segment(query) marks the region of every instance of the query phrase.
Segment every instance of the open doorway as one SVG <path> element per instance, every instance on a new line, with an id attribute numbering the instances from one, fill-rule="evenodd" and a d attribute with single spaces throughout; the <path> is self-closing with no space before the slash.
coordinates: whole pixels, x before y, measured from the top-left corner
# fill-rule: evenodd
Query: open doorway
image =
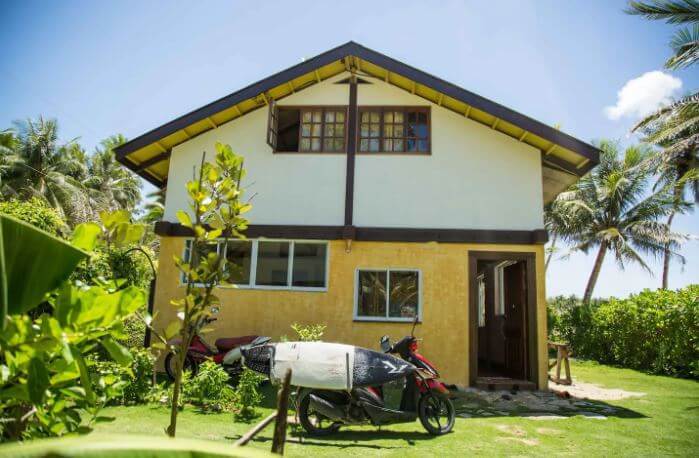
<path id="1" fill-rule="evenodd" d="M 470 254 L 470 266 L 469 273 L 471 288 L 471 352 L 471 384 L 491 386 L 501 384 L 524 385 L 533 388 L 536 381 L 536 303 L 535 266 L 533 254 L 497 252 L 474 252 Z"/>

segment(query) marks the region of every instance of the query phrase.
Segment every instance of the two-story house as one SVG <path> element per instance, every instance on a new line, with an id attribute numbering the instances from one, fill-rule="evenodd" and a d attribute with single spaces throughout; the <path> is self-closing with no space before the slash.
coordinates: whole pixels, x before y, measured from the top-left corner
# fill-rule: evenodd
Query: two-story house
<path id="1" fill-rule="evenodd" d="M 384 333 L 397 338 L 409 332 L 414 315 L 420 317 L 416 332 L 424 340 L 420 349 L 438 365 L 445 379 L 462 385 L 475 384 L 479 377 L 508 377 L 544 388 L 547 382 L 546 313 L 544 278 L 544 205 L 598 163 L 599 150 L 562 132 L 445 81 L 355 43 L 349 42 L 226 96 L 129 141 L 117 150 L 118 160 L 150 182 L 167 189 L 164 219 L 155 226 L 161 241 L 155 304 L 160 327 L 175 319 L 169 302 L 184 292 L 172 255 L 187 253 L 189 232 L 176 222 L 176 211 L 189 208 L 184 185 L 206 150 L 213 157 L 215 141 L 224 142 L 245 157 L 248 195 L 255 194 L 246 241 L 219 243 L 218 250 L 241 269 L 229 280 L 237 286 L 217 290 L 223 304 L 212 336 L 256 334 L 273 336 L 292 335 L 291 322 L 327 324 L 325 339 L 375 348 Z"/>

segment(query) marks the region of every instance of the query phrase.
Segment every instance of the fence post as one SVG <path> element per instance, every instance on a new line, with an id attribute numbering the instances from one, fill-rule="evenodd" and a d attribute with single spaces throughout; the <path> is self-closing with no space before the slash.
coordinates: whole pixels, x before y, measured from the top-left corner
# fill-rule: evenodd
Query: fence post
<path id="1" fill-rule="evenodd" d="M 288 410 L 288 402 L 290 390 L 291 373 L 291 369 L 287 369 L 281 386 L 278 395 L 278 400 L 274 434 L 272 444 L 272 453 L 283 455 L 284 451 L 284 446 L 286 439 L 286 433 Z"/>

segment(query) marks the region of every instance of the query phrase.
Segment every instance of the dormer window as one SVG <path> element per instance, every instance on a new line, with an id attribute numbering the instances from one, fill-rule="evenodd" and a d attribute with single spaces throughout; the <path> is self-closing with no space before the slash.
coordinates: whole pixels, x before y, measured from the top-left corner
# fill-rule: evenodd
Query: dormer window
<path id="1" fill-rule="evenodd" d="M 366 153 L 407 153 L 428 154 L 430 150 L 430 114 L 429 107 L 359 107 L 359 152 Z"/>

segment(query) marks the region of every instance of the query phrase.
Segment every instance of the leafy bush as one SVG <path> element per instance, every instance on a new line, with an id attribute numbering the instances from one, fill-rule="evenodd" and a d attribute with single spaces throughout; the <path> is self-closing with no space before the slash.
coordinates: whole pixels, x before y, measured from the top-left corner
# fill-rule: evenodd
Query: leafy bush
<path id="1" fill-rule="evenodd" d="M 296 333 L 300 341 L 310 342 L 315 341 L 320 341 L 322 337 L 327 326 L 320 324 L 302 325 L 298 323 L 293 323 L 291 327 Z"/>
<path id="2" fill-rule="evenodd" d="M 232 397 L 232 401 L 235 418 L 239 420 L 247 420 L 257 416 L 256 409 L 262 401 L 262 395 L 259 391 L 259 384 L 264 380 L 263 376 L 252 370 L 245 368 L 242 373 L 237 388 Z"/>
<path id="3" fill-rule="evenodd" d="M 594 302 L 587 306 L 575 298 L 556 298 L 548 303 L 551 338 L 564 340 L 570 344 L 576 356 L 654 373 L 699 378 L 699 285 L 692 285 L 676 291 L 664 290 L 651 291 L 647 290 L 626 299 L 613 298 L 602 302 Z"/>
<path id="4" fill-rule="evenodd" d="M 225 370 L 219 365 L 211 361 L 205 361 L 199 368 L 196 375 L 188 378 L 184 380 L 183 387 L 184 401 L 198 406 L 204 411 L 213 411 L 220 412 L 230 405 L 233 397 L 233 390 L 228 384 L 229 377 Z"/>
<path id="5" fill-rule="evenodd" d="M 101 361 L 94 357 L 90 373 L 95 384 L 95 391 L 106 396 L 108 405 L 130 405 L 147 403 L 152 397 L 152 376 L 154 357 L 145 349 L 131 349 L 132 361 L 128 366 L 123 366 L 111 361 Z"/>
<path id="6" fill-rule="evenodd" d="M 104 226 L 88 223 L 76 227 L 72 245 L 27 223 L 5 215 L 0 215 L 0 265 L 4 266 L 0 280 L 0 368 L 0 434 L 3 439 L 17 440 L 86 431 L 93 422 L 100 421 L 99 411 L 119 387 L 121 381 L 110 374 L 91 376 L 91 369 L 98 348 L 103 348 L 110 358 L 126 367 L 132 362 L 131 352 L 116 341 L 123 331 L 123 320 L 145 304 L 145 292 L 133 285 L 118 289 L 111 282 L 95 286 L 73 285 L 67 281 L 78 263 L 89 255 L 84 250 L 92 250 L 101 241 L 119 247 L 134 241 L 143 230 L 111 213 L 104 213 L 103 218 Z M 51 313 L 29 314 L 45 303 Z"/>
<path id="7" fill-rule="evenodd" d="M 66 223 L 60 218 L 59 214 L 42 199 L 33 197 L 25 201 L 16 200 L 0 201 L 0 212 L 14 217 L 49 233 L 53 235 L 62 235 L 66 228 Z"/>
<path id="8" fill-rule="evenodd" d="M 101 279 L 110 279 L 112 278 L 124 280 L 128 285 L 134 285 L 143 288 L 148 288 L 152 275 L 152 271 L 148 262 L 143 254 L 134 252 L 127 253 L 127 249 L 112 249 L 108 250 L 99 248 L 94 250 L 90 258 L 80 263 L 72 276 L 72 280 L 78 280 L 84 283 L 92 284 Z M 147 248 L 143 249 L 153 258 L 154 254 Z"/>

